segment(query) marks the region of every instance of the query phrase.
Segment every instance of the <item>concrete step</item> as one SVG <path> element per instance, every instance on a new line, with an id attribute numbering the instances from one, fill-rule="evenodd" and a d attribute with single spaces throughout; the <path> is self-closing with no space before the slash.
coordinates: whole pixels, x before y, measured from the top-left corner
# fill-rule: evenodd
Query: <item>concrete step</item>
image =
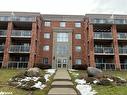
<path id="1" fill-rule="evenodd" d="M 53 81 L 51 85 L 51 87 L 66 87 L 73 88 L 73 83 L 70 81 Z"/>
<path id="2" fill-rule="evenodd" d="M 77 95 L 76 91 L 72 88 L 51 88 L 48 94 L 49 95 Z"/>

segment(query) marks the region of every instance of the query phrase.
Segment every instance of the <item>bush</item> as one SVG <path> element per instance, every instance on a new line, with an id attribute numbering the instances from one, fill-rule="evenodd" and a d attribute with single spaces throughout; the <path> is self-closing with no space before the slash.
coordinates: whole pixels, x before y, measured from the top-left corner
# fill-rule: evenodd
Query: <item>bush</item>
<path id="1" fill-rule="evenodd" d="M 74 64 L 72 68 L 74 69 L 81 70 L 87 70 L 87 66 L 88 68 L 87 64 L 82 64 L 80 65 Z"/>
<path id="2" fill-rule="evenodd" d="M 40 63 L 38 64 L 37 64 L 33 67 L 37 67 L 41 69 L 51 69 L 52 68 L 51 64 L 44 64 Z"/>

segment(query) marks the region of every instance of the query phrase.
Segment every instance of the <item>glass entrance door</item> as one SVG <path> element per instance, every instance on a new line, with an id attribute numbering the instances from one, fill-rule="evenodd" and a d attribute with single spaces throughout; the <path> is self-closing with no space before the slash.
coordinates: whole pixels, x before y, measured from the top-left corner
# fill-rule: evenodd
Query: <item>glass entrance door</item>
<path id="1" fill-rule="evenodd" d="M 57 61 L 57 68 L 67 68 L 68 60 L 67 58 L 58 58 Z"/>

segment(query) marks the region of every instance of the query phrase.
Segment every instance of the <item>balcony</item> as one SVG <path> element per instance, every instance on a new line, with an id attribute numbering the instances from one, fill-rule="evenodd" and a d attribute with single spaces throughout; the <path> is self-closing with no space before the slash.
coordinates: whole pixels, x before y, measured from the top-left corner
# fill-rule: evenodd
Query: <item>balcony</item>
<path id="1" fill-rule="evenodd" d="M 96 19 L 91 19 L 91 23 L 96 24 L 118 24 L 122 25 L 123 24 L 127 24 L 127 19 L 114 19 L 110 18 L 106 19 L 106 18 L 101 19 L 99 18 L 94 18 Z"/>
<path id="2" fill-rule="evenodd" d="M 3 53 L 4 49 L 4 45 L 0 45 L 0 53 Z"/>
<path id="3" fill-rule="evenodd" d="M 30 49 L 30 46 L 18 45 L 11 45 L 10 48 L 10 53 L 29 53 Z"/>
<path id="4" fill-rule="evenodd" d="M 8 16 L 0 16 L 0 21 L 10 21 L 10 17 Z"/>
<path id="5" fill-rule="evenodd" d="M 95 47 L 95 54 L 98 55 L 113 55 L 114 54 L 113 47 Z"/>
<path id="6" fill-rule="evenodd" d="M 16 68 L 27 68 L 28 62 L 29 61 L 9 61 L 8 68 L 13 68 L 11 69 Z"/>
<path id="7" fill-rule="evenodd" d="M 122 55 L 127 55 L 127 48 L 119 48 L 119 54 Z"/>
<path id="8" fill-rule="evenodd" d="M 0 37 L 6 37 L 7 31 L 8 30 L 0 30 Z"/>
<path id="9" fill-rule="evenodd" d="M 19 37 L 30 38 L 31 36 L 31 31 L 27 30 L 13 30 L 12 33 L 11 37 Z"/>
<path id="10" fill-rule="evenodd" d="M 96 63 L 96 68 L 104 70 L 111 70 L 115 69 L 115 64 L 113 63 Z"/>
<path id="11" fill-rule="evenodd" d="M 35 21 L 35 17 L 23 16 L 13 16 L 12 19 L 12 21 L 16 21 L 27 22 L 31 22 Z"/>
<path id="12" fill-rule="evenodd" d="M 120 63 L 121 67 L 121 69 L 127 70 L 127 63 Z"/>
<path id="13" fill-rule="evenodd" d="M 127 40 L 127 33 L 118 33 L 118 40 Z"/>
<path id="14" fill-rule="evenodd" d="M 110 32 L 94 32 L 94 39 L 99 39 L 104 40 L 102 39 L 108 40 L 112 40 L 113 38 L 112 37 L 112 33 Z"/>

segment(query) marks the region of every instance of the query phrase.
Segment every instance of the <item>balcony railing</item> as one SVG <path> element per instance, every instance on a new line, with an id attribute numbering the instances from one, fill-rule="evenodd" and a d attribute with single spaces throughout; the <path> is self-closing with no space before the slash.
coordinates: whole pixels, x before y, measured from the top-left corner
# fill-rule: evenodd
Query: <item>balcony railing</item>
<path id="1" fill-rule="evenodd" d="M 11 45 L 10 48 L 10 53 L 29 53 L 30 49 L 30 46 L 18 45 Z"/>
<path id="2" fill-rule="evenodd" d="M 127 56 L 127 49 L 125 48 L 119 48 L 119 54 L 126 54 Z"/>
<path id="3" fill-rule="evenodd" d="M 127 33 L 118 33 L 118 39 L 121 40 L 127 40 Z"/>
<path id="4" fill-rule="evenodd" d="M 0 45 L 0 52 L 1 54 L 4 50 L 4 45 Z"/>
<path id="5" fill-rule="evenodd" d="M 111 70 L 115 69 L 115 64 L 113 63 L 96 63 L 96 68 L 102 69 L 105 70 Z"/>
<path id="6" fill-rule="evenodd" d="M 121 63 L 120 66 L 121 64 L 121 69 L 127 70 L 127 63 Z"/>
<path id="7" fill-rule="evenodd" d="M 112 33 L 110 32 L 94 32 L 94 39 L 114 39 L 112 37 Z"/>
<path id="8" fill-rule="evenodd" d="M 28 62 L 29 61 L 9 61 L 8 68 L 13 68 L 11 69 L 16 68 L 27 68 Z"/>
<path id="9" fill-rule="evenodd" d="M 25 16 L 14 16 L 13 18 L 12 16 L 12 21 L 19 21 L 28 22 L 26 21 L 30 22 L 35 21 L 35 17 L 31 17 L 27 16 L 29 17 Z"/>
<path id="10" fill-rule="evenodd" d="M 0 30 L 0 37 L 6 37 L 7 31 L 5 30 Z"/>
<path id="11" fill-rule="evenodd" d="M 113 54 L 114 53 L 113 48 L 114 47 L 95 47 L 95 54 Z"/>
<path id="12" fill-rule="evenodd" d="M 8 16 L 0 16 L 0 21 L 10 21 L 10 17 Z"/>
<path id="13" fill-rule="evenodd" d="M 95 19 L 91 19 L 91 21 L 90 22 L 94 24 L 127 24 L 127 19 L 113 19 L 109 18 L 111 19 L 107 19 L 103 18 L 105 19 L 96 18 Z"/>
<path id="14" fill-rule="evenodd" d="M 31 31 L 25 30 L 13 30 L 12 33 L 12 35 L 10 36 L 15 37 L 31 37 Z"/>

